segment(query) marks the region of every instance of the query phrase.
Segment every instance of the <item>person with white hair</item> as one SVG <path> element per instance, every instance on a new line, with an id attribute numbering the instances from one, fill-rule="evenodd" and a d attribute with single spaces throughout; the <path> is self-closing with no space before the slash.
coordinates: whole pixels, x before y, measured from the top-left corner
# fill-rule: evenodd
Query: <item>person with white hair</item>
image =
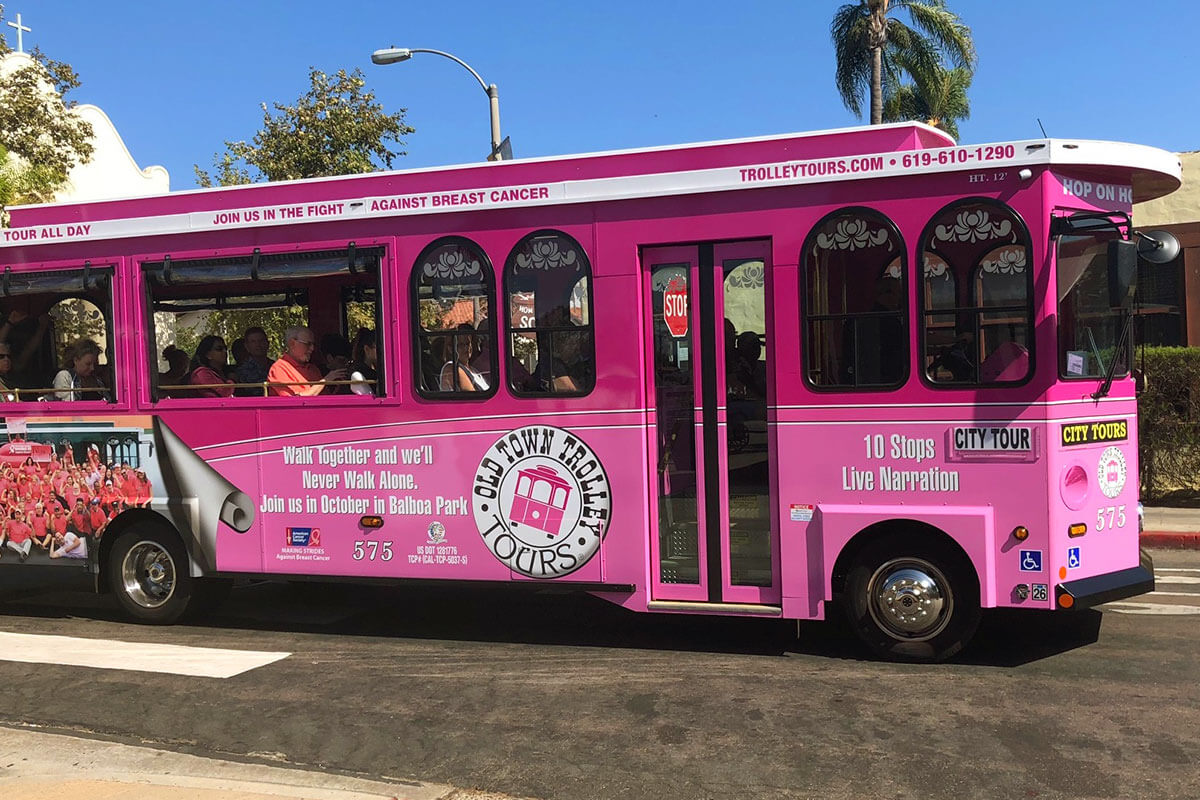
<path id="1" fill-rule="evenodd" d="M 291 326 L 285 333 L 285 352 L 272 365 L 268 374 L 269 392 L 271 396 L 314 396 L 334 390 L 327 381 L 341 381 L 346 379 L 347 372 L 346 368 L 335 368 L 323 376 L 319 367 L 311 362 L 316 343 L 312 330 L 304 326 Z"/>

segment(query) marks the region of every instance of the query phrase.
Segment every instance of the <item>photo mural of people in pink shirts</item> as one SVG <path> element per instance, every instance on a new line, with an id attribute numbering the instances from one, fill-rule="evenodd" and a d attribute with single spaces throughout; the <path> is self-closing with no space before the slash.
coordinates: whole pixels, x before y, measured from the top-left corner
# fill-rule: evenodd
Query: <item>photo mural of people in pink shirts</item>
<path id="1" fill-rule="evenodd" d="M 127 509 L 149 507 L 153 496 L 152 482 L 141 465 L 135 466 L 139 436 L 131 437 L 133 458 L 107 460 L 101 454 L 102 444 L 67 440 L 61 432 L 39 434 L 14 425 L 0 439 L 0 562 L 85 563 L 111 521 Z M 110 431 L 102 430 L 90 434 L 80 431 L 78 437 L 102 435 L 101 441 L 110 440 Z"/>

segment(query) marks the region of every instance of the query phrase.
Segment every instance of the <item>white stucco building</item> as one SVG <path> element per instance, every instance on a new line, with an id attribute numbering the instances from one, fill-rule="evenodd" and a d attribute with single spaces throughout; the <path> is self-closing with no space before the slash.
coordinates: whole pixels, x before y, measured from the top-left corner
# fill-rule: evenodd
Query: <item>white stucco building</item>
<path id="1" fill-rule="evenodd" d="M 56 201 L 80 201 L 145 196 L 169 192 L 169 176 L 164 166 L 139 167 L 110 119 L 100 107 L 89 104 L 75 106 L 74 112 L 92 125 L 94 152 L 90 161 L 71 170 L 67 183 L 55 195 Z M 27 53 L 12 52 L 0 59 L 0 77 L 36 63 Z M 48 93 L 55 91 L 47 80 L 44 87 Z"/>

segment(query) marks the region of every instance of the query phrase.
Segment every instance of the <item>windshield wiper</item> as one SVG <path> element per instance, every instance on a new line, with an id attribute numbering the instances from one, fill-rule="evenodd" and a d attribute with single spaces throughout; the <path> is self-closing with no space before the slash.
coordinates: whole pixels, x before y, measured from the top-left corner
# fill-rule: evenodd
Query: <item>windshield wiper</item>
<path id="1" fill-rule="evenodd" d="M 1132 313 L 1126 312 L 1123 326 L 1112 359 L 1106 372 L 1105 379 L 1100 388 L 1091 395 L 1092 399 L 1098 400 L 1108 395 L 1120 360 L 1120 355 L 1127 339 L 1133 318 Z"/>
<path id="2" fill-rule="evenodd" d="M 1085 326 L 1086 335 L 1087 335 L 1092 352 L 1102 372 L 1107 372 L 1103 358 L 1096 343 L 1091 326 Z"/>

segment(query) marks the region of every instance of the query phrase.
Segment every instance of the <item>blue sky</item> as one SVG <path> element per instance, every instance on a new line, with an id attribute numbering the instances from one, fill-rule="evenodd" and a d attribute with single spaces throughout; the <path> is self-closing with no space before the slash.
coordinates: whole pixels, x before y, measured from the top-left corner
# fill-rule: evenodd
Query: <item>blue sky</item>
<path id="1" fill-rule="evenodd" d="M 359 67 L 388 111 L 407 107 L 412 133 L 397 168 L 472 162 L 486 156 L 489 140 L 487 96 L 468 73 L 450 60 L 423 54 L 406 63 L 382 67 L 370 64 L 370 52 L 391 45 L 452 51 L 499 88 L 502 127 L 520 158 L 842 127 L 861 123 L 843 107 L 833 85 L 834 57 L 827 30 L 838 0 L 745 0 L 735 3 L 706 0 L 612 0 L 602 3 L 537 0 L 411 2 L 356 0 L 339 4 L 301 0 L 210 0 L 204 3 L 76 0 L 3 0 L 5 22 L 19 14 L 31 29 L 24 41 L 74 65 L 83 82 L 74 99 L 102 107 L 113 120 L 139 165 L 165 165 L 174 190 L 194 187 L 193 163 L 208 168 L 226 139 L 250 139 L 261 125 L 260 103 L 291 102 L 306 90 L 310 65 L 328 72 Z M 979 54 L 970 119 L 960 125 L 962 142 L 979 143 L 1039 137 L 1038 117 L 1050 135 L 1131 141 L 1178 151 L 1200 149 L 1200 71 L 1190 63 L 1196 49 L 1200 7 L 1192 0 L 1148 0 L 1139 4 L 1109 0 L 951 0 L 950 4 L 972 28 Z"/>

